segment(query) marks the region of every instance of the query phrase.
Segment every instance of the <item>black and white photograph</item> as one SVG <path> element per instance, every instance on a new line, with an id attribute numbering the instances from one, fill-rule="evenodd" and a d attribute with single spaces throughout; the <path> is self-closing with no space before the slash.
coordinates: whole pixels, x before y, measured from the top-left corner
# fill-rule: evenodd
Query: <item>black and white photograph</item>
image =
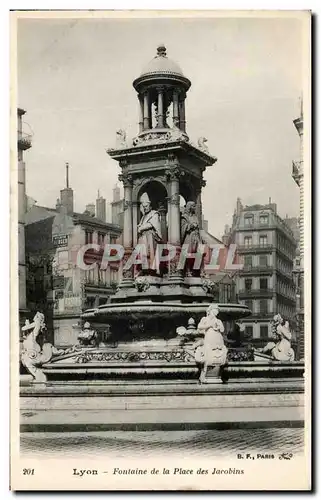
<path id="1" fill-rule="evenodd" d="M 11 11 L 11 329 L 11 489 L 19 491 L 94 490 L 277 490 L 308 491 L 311 487 L 310 455 L 311 397 L 311 164 L 311 12 L 305 11 L 32 11 Z"/>

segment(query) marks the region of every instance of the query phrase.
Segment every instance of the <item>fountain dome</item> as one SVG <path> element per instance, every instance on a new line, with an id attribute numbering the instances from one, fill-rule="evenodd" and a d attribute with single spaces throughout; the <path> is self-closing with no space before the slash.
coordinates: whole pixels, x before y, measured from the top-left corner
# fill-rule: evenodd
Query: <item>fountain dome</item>
<path id="1" fill-rule="evenodd" d="M 183 72 L 179 65 L 174 61 L 167 57 L 166 48 L 164 45 L 160 45 L 157 49 L 157 55 L 146 65 L 138 78 L 134 80 L 133 85 L 136 90 L 140 92 L 141 86 L 161 80 L 165 83 L 175 85 L 180 84 L 185 91 L 189 89 L 191 85 L 190 80 L 184 76 Z"/>

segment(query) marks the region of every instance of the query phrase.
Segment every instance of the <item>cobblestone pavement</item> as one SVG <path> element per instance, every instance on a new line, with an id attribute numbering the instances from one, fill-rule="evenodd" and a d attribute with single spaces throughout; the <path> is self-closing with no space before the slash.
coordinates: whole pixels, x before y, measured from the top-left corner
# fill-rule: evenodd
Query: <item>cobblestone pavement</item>
<path id="1" fill-rule="evenodd" d="M 112 453 L 115 458 L 140 456 L 175 455 L 187 453 L 191 456 L 227 456 L 240 452 L 260 452 L 265 453 L 290 452 L 294 454 L 303 453 L 304 445 L 304 430 L 300 428 L 276 428 L 266 429 L 193 430 L 181 431 L 109 431 L 99 432 L 37 433 L 21 433 L 20 448 L 22 454 L 35 457 L 40 454 L 49 457 L 63 453 L 64 457 L 75 457 L 80 453 L 87 456 L 99 456 Z"/>

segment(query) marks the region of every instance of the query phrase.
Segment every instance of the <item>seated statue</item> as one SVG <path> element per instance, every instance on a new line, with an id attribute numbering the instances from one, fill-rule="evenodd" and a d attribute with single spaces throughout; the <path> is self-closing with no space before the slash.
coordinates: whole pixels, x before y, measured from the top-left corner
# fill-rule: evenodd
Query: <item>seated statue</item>
<path id="1" fill-rule="evenodd" d="M 291 347 L 291 338 L 292 336 L 289 327 L 289 323 L 283 320 L 280 315 L 275 316 L 273 321 L 273 325 L 276 329 L 276 342 L 269 342 L 261 351 L 261 353 L 266 354 L 270 356 L 272 360 L 281 361 L 294 361 L 295 357 L 294 351 Z"/>
<path id="2" fill-rule="evenodd" d="M 221 320 L 217 318 L 219 311 L 216 304 L 211 304 L 207 310 L 207 315 L 202 318 L 198 325 L 197 329 L 198 333 L 204 335 L 204 338 L 196 342 L 193 346 L 195 361 L 203 367 L 200 376 L 200 382 L 204 382 L 205 380 L 208 367 L 219 366 L 225 364 L 227 357 L 227 351 L 222 334 L 224 333 L 224 326 Z"/>

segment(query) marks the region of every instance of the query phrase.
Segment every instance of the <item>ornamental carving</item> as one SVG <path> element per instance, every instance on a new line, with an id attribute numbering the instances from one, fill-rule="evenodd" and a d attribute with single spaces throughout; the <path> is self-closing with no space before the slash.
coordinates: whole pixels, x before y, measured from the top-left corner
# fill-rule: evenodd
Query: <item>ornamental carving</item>
<path id="1" fill-rule="evenodd" d="M 126 352 L 122 351 L 110 352 L 95 352 L 85 351 L 76 356 L 75 362 L 80 364 L 84 363 L 99 362 L 105 362 L 130 363 L 135 362 L 158 361 L 165 361 L 168 363 L 184 362 L 190 364 L 195 364 L 193 356 L 184 350 L 178 350 L 174 351 L 168 351 L 148 352 L 144 351 L 140 352 Z"/>
<path id="2" fill-rule="evenodd" d="M 120 182 L 122 182 L 125 188 L 126 187 L 131 187 L 133 184 L 133 177 L 131 174 L 123 173 L 121 174 L 119 174 L 118 178 Z"/>
<path id="3" fill-rule="evenodd" d="M 122 129 L 120 129 L 116 131 L 116 147 L 119 148 L 127 148 L 126 133 L 126 131 Z"/>
<path id="4" fill-rule="evenodd" d="M 147 134 L 141 135 L 133 139 L 133 145 L 136 146 L 154 144 L 162 143 L 170 141 L 174 141 L 181 140 L 188 141 L 188 137 L 178 127 L 174 126 L 174 128 L 163 131 L 156 130 Z"/>
<path id="5" fill-rule="evenodd" d="M 171 205 L 179 206 L 180 204 L 180 197 L 179 193 L 175 193 L 173 194 L 167 198 L 168 203 L 173 204 Z"/>
<path id="6" fill-rule="evenodd" d="M 167 169 L 166 168 L 165 174 L 168 181 L 179 180 L 179 178 L 183 176 L 185 174 L 177 167 L 173 167 L 175 168 Z"/>
<path id="7" fill-rule="evenodd" d="M 203 278 L 202 281 L 202 286 L 203 290 L 207 293 L 214 294 L 215 292 L 216 287 L 214 282 L 209 279 L 205 278 Z"/>
<path id="8" fill-rule="evenodd" d="M 149 281 L 146 277 L 142 276 L 138 276 L 135 280 L 134 282 L 135 286 L 138 291 L 139 292 L 143 292 L 149 289 L 150 285 Z"/>
<path id="9" fill-rule="evenodd" d="M 209 150 L 206 144 L 207 143 L 207 139 L 204 137 L 200 137 L 198 140 L 198 145 L 199 149 L 200 149 L 208 154 Z"/>

